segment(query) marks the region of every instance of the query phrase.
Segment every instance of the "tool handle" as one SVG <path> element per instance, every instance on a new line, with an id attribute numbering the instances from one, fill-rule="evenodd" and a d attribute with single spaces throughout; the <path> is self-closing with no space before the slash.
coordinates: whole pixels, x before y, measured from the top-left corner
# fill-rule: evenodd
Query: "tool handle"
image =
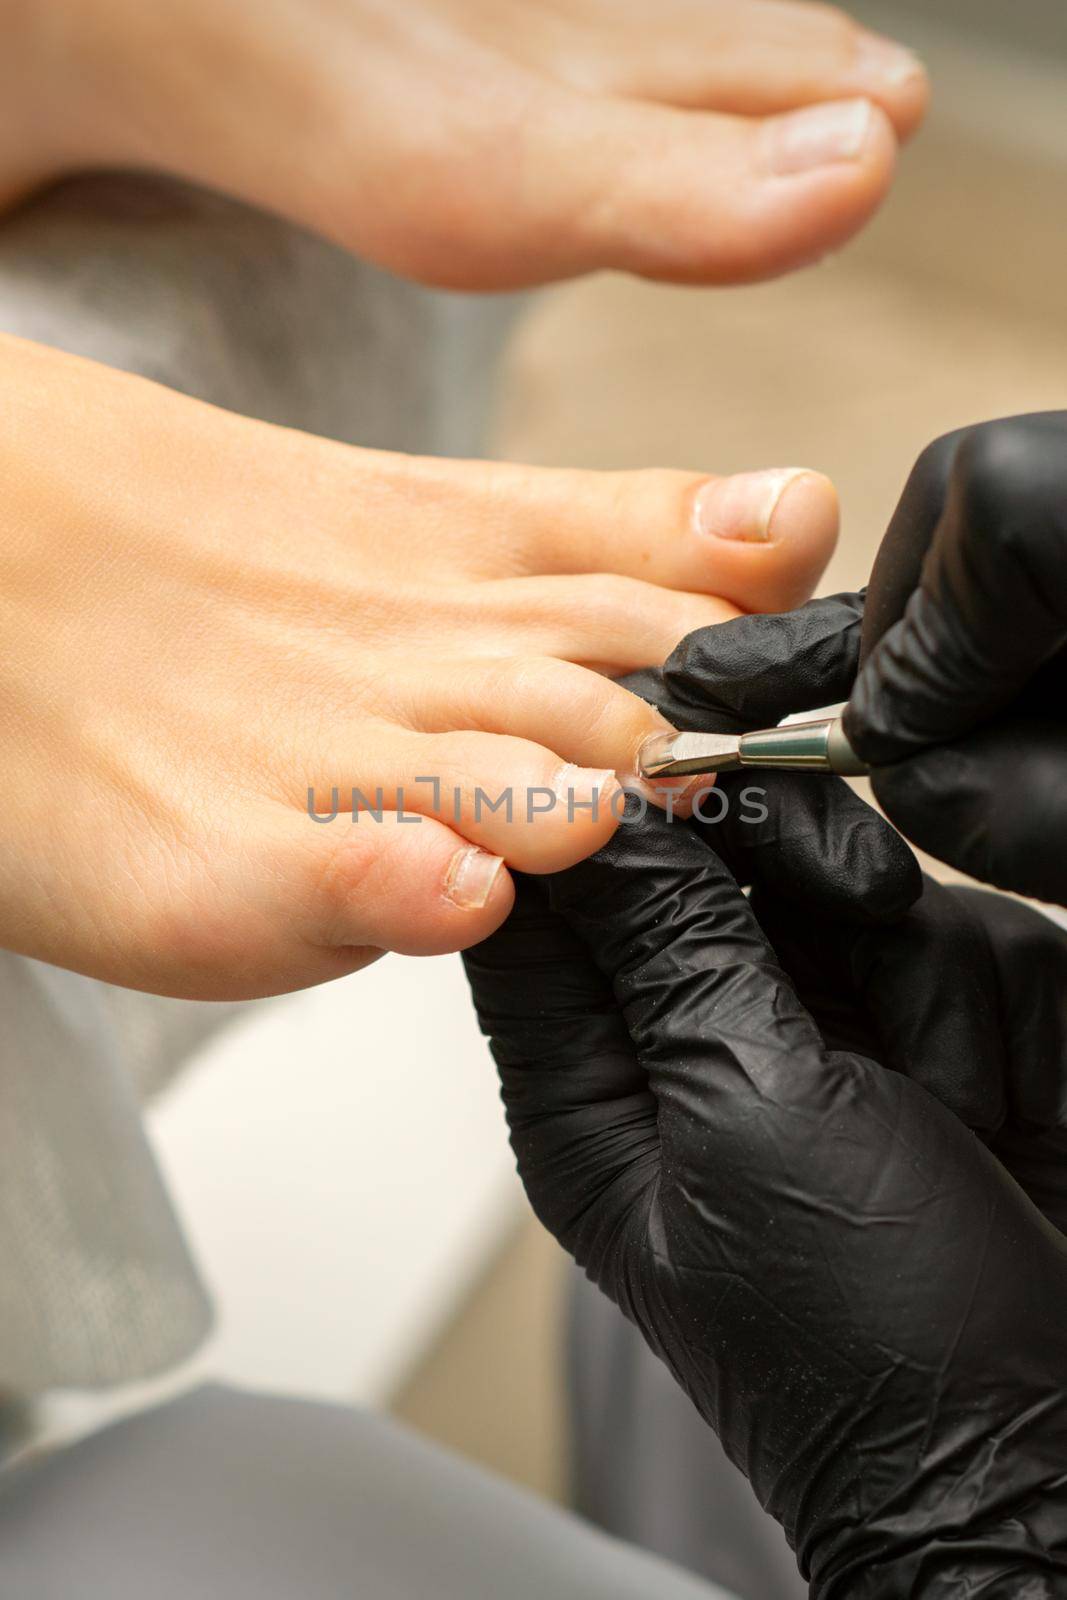
<path id="1" fill-rule="evenodd" d="M 863 776 L 868 770 L 852 750 L 839 719 L 822 719 L 814 722 L 787 725 L 744 735 L 740 740 L 739 753 L 742 766 L 804 771 L 833 772 L 847 776 Z"/>
<path id="2" fill-rule="evenodd" d="M 869 774 L 870 768 L 855 752 L 846 734 L 841 719 L 835 719 L 832 724 L 827 743 L 827 752 L 832 769 L 836 773 L 843 776 L 865 776 Z"/>

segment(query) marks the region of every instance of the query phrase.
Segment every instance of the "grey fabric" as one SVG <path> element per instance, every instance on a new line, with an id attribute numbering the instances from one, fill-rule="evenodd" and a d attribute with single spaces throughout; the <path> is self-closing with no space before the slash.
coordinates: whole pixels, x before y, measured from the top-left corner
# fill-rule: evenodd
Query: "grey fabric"
<path id="1" fill-rule="evenodd" d="M 175 181 L 139 175 L 95 175 L 64 182 L 5 220 L 0 228 L 0 328 L 154 379 L 242 414 L 371 447 L 464 456 L 481 448 L 498 352 L 520 302 L 516 297 L 453 296 L 402 282 L 275 218 Z"/>
<path id="2" fill-rule="evenodd" d="M 77 1386 L 119 1382 L 132 1373 L 147 1374 L 179 1359 L 208 1327 L 209 1309 L 142 1130 L 141 1109 L 134 1081 L 125 1067 L 122 1031 L 108 1008 L 106 987 L 79 976 L 6 954 L 0 958 L 0 1288 L 0 1389 L 26 1394 L 58 1382 Z"/>
<path id="3" fill-rule="evenodd" d="M 363 444 L 419 452 L 470 454 L 478 451 L 490 399 L 494 364 L 517 303 L 434 294 L 388 277 L 279 220 L 169 180 L 103 174 L 66 182 L 32 201 L 0 224 L 0 328 L 129 370 L 246 414 Z M 32 1394 L 52 1387 L 109 1385 L 150 1375 L 191 1353 L 209 1325 L 209 1306 L 141 1129 L 139 1096 L 163 1085 L 204 1039 L 245 1007 L 199 1005 L 134 994 L 0 952 L 0 1394 Z"/>
<path id="4" fill-rule="evenodd" d="M 728 1600 L 721 1592 L 655 1558 L 630 1551 L 580 1522 L 432 1447 L 387 1421 L 358 1412 L 211 1388 L 118 1425 L 13 1476 L 0 1494 L 0 1589 L 14 1600 L 311 1600 L 613 1600 Z"/>
<path id="5" fill-rule="evenodd" d="M 750 1600 L 804 1600 L 808 1593 L 780 1527 L 762 1510 L 743 1475 L 729 1461 L 716 1438 L 663 1365 L 612 1303 L 576 1269 L 570 1283 L 567 1326 L 567 1358 L 572 1438 L 572 1492 L 574 1503 L 590 1520 L 612 1534 L 660 1554 Z"/>

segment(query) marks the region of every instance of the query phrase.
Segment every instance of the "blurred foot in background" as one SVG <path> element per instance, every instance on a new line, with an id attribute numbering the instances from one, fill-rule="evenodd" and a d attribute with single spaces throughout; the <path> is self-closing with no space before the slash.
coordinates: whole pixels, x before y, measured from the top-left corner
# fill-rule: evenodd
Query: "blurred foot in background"
<path id="1" fill-rule="evenodd" d="M 856 234 L 883 200 L 892 182 L 897 147 L 922 121 L 929 91 L 925 72 L 913 54 L 828 6 L 776 0 L 419 0 L 398 6 L 375 0 L 281 0 L 267 8 L 248 1 L 185 0 L 160 9 L 132 0 L 40 0 L 31 8 L 5 3 L 5 55 L 0 83 L 0 204 L 68 171 L 91 166 L 155 168 L 210 185 L 304 224 L 365 258 L 422 282 L 468 289 L 517 287 L 611 266 L 666 280 L 722 284 L 773 276 L 823 256 Z"/>

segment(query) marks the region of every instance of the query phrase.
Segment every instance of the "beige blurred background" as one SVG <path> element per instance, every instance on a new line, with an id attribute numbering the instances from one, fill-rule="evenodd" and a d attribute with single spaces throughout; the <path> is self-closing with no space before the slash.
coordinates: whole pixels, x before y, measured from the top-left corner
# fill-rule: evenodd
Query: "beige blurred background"
<path id="1" fill-rule="evenodd" d="M 553 291 L 536 301 L 520 328 L 502 384 L 495 449 L 503 456 L 547 464 L 622 468 L 659 465 L 727 472 L 769 465 L 810 465 L 831 474 L 841 490 L 844 532 L 823 592 L 862 584 L 909 468 L 922 446 L 946 429 L 1000 414 L 1067 406 L 1067 14 L 1061 4 L 939 3 L 855 10 L 918 46 L 933 71 L 938 97 L 930 126 L 906 157 L 894 200 L 860 243 L 803 276 L 745 290 L 705 292 L 659 288 L 608 276 Z M 395 1393 L 394 1410 L 445 1443 L 551 1495 L 566 1496 L 566 1455 L 558 1347 L 563 1261 L 535 1224 L 526 1220 L 490 1265 L 440 1339 Z"/>

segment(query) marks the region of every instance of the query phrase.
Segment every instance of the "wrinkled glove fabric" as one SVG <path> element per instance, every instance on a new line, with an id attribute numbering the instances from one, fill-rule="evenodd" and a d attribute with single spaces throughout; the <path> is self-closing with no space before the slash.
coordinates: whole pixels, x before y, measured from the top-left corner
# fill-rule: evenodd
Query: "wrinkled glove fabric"
<path id="1" fill-rule="evenodd" d="M 766 820 L 745 825 L 734 807 L 718 825 L 672 823 L 654 811 L 624 827 L 600 855 L 550 880 L 520 880 L 513 918 L 465 959 L 482 1025 L 491 1039 L 519 1170 L 537 1214 L 659 1353 L 787 1533 L 816 1600 L 1060 1600 L 1067 1595 L 1067 1242 L 1050 1219 L 1064 1220 L 1063 1004 L 1044 1001 L 1038 972 L 1067 977 L 1067 940 L 1029 909 L 923 885 L 907 849 L 845 786 L 817 776 L 766 774 Z M 685 726 L 750 726 L 847 696 L 859 649 L 860 602 L 843 596 L 783 618 L 746 618 L 688 639 L 663 672 L 634 684 Z"/>
<path id="2" fill-rule="evenodd" d="M 864 666 L 844 722 L 855 749 L 874 769 L 874 790 L 888 814 L 909 838 L 938 858 L 990 884 L 1067 905 L 1067 413 L 1049 413 L 991 423 L 942 438 L 921 456 L 888 531 L 871 579 L 863 641 Z"/>

